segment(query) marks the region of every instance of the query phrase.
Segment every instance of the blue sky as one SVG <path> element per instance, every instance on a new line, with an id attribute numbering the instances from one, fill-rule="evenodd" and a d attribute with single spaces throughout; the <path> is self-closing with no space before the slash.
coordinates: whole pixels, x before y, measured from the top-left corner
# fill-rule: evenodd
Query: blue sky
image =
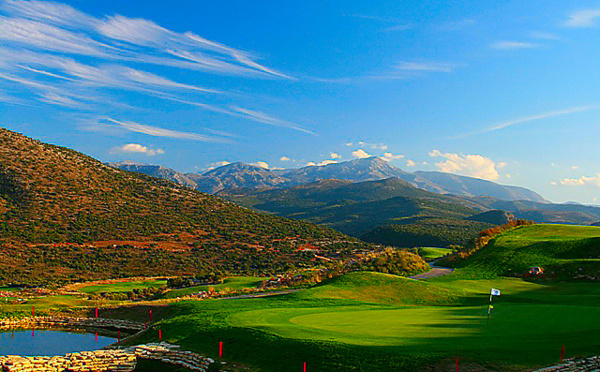
<path id="1" fill-rule="evenodd" d="M 227 162 L 241 161 L 271 168 L 286 168 L 343 161 L 371 155 L 381 156 L 405 170 L 441 170 L 531 188 L 554 202 L 598 203 L 600 187 L 600 94 L 600 1 L 427 1 L 200 1 L 122 1 L 96 1 L 46 2 L 0 0 L 0 125 L 38 139 L 78 150 L 104 161 L 128 160 L 163 165 L 191 173 Z"/>

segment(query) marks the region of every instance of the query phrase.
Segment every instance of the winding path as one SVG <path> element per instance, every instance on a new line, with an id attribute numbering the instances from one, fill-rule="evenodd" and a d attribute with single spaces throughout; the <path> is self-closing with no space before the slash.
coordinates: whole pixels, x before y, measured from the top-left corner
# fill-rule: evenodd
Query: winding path
<path id="1" fill-rule="evenodd" d="M 435 277 L 447 275 L 453 272 L 455 270 L 451 268 L 439 267 L 438 267 L 432 264 L 430 264 L 431 268 L 431 270 L 425 273 L 420 274 L 409 277 L 412 279 L 419 280 L 427 279 Z"/>

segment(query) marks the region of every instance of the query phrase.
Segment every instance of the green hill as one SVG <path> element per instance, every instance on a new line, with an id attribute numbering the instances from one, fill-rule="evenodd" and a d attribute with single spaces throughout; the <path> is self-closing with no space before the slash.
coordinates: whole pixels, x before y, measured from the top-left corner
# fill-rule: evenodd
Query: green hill
<path id="1" fill-rule="evenodd" d="M 487 245 L 467 259 L 458 263 L 458 267 L 469 273 L 486 277 L 503 276 L 522 276 L 532 267 L 541 267 L 545 270 L 544 277 L 548 279 L 583 279 L 600 280 L 600 228 L 568 225 L 533 225 L 519 227 L 508 231 L 491 240 Z"/>
<path id="2" fill-rule="evenodd" d="M 369 241 L 376 243 L 410 247 L 420 245 L 458 244 L 462 240 L 467 240 L 473 237 L 483 228 L 491 226 L 462 220 L 466 217 L 477 214 L 486 209 L 474 203 L 451 195 L 440 195 L 417 188 L 397 178 L 390 178 L 383 180 L 354 183 L 337 180 L 326 180 L 311 184 L 288 188 L 263 191 L 251 190 L 236 190 L 222 196 L 230 200 L 240 204 L 286 217 L 301 219 L 324 225 L 354 236 L 360 236 L 368 233 Z M 411 229 L 409 234 L 396 234 L 391 232 Z M 458 233 L 452 232 L 453 237 L 445 237 L 451 229 L 459 229 Z M 370 233 L 368 232 L 386 225 L 392 226 Z M 436 223 L 429 223 L 428 217 L 438 219 Z M 423 234 L 432 239 L 419 239 Z M 438 224 L 442 219 L 446 222 L 442 225 Z"/>
<path id="3" fill-rule="evenodd" d="M 257 274 L 278 271 L 297 264 L 310 264 L 310 259 L 295 252 L 294 247 L 308 242 L 350 239 L 337 231 L 298 220 L 291 220 L 249 210 L 213 196 L 194 191 L 171 182 L 112 168 L 90 157 L 69 149 L 43 143 L 0 128 L 0 282 L 19 281 L 30 282 L 34 277 L 49 280 L 140 275 L 194 274 L 201 270 L 215 270 Z"/>
<path id="4" fill-rule="evenodd" d="M 448 218 L 422 217 L 424 218 L 411 218 L 400 221 L 397 223 L 385 225 L 377 228 L 361 236 L 361 239 L 370 242 L 408 247 L 421 247 L 425 246 L 446 247 L 453 245 L 463 245 L 467 243 L 481 231 L 494 226 L 488 223 L 476 221 Z"/>

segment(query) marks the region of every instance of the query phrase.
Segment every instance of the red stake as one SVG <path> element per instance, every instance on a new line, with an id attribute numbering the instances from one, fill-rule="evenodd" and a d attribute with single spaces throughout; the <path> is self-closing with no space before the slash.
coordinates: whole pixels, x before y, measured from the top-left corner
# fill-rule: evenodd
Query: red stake
<path id="1" fill-rule="evenodd" d="M 34 331 L 32 328 L 32 338 L 34 338 Z"/>
<path id="2" fill-rule="evenodd" d="M 306 372 L 307 370 L 307 364 L 308 363 L 304 362 L 303 367 L 303 371 Z"/>
<path id="3" fill-rule="evenodd" d="M 456 367 L 454 368 L 456 368 L 456 372 L 459 372 L 459 362 L 458 358 L 456 358 L 455 363 Z"/>
<path id="4" fill-rule="evenodd" d="M 219 342 L 219 359 L 222 359 L 223 349 L 223 342 L 221 342 L 223 341 Z"/>
<path id="5" fill-rule="evenodd" d="M 566 346 L 562 345 L 561 358 L 561 362 L 563 362 L 565 351 L 565 347 Z"/>
<path id="6" fill-rule="evenodd" d="M 98 342 L 98 334 L 96 331 L 95 336 L 95 342 Z"/>
<path id="7" fill-rule="evenodd" d="M 144 329 L 147 329 L 147 322 L 144 322 Z"/>
<path id="8" fill-rule="evenodd" d="M 150 322 L 152 322 L 152 309 L 150 309 L 149 314 L 150 318 Z"/>
<path id="9" fill-rule="evenodd" d="M 162 331 L 163 330 L 159 329 L 159 341 L 163 340 L 162 339 Z"/>
<path id="10" fill-rule="evenodd" d="M 95 317 L 98 318 L 98 309 L 96 306 L 95 311 Z"/>

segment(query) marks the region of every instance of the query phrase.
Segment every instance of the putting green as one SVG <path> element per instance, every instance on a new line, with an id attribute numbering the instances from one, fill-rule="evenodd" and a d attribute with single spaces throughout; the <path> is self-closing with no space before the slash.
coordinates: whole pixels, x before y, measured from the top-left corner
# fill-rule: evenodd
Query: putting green
<path id="1" fill-rule="evenodd" d="M 516 360 L 532 362 L 531 352 L 537 352 L 540 356 L 555 353 L 560 344 L 568 343 L 569 347 L 581 350 L 594 350 L 593 338 L 600 332 L 600 323 L 596 321 L 600 315 L 600 308 L 593 306 L 555 305 L 543 306 L 508 302 L 495 304 L 489 324 L 486 319 L 487 306 L 458 306 L 454 307 L 432 306 L 408 306 L 396 308 L 368 307 L 363 306 L 349 307 L 285 308 L 257 310 L 236 313 L 229 316 L 228 321 L 231 326 L 251 328 L 286 338 L 341 342 L 347 344 L 367 346 L 393 346 L 420 347 L 434 353 L 463 352 L 468 349 L 470 354 L 481 354 L 500 358 L 506 349 L 511 349 Z"/>

